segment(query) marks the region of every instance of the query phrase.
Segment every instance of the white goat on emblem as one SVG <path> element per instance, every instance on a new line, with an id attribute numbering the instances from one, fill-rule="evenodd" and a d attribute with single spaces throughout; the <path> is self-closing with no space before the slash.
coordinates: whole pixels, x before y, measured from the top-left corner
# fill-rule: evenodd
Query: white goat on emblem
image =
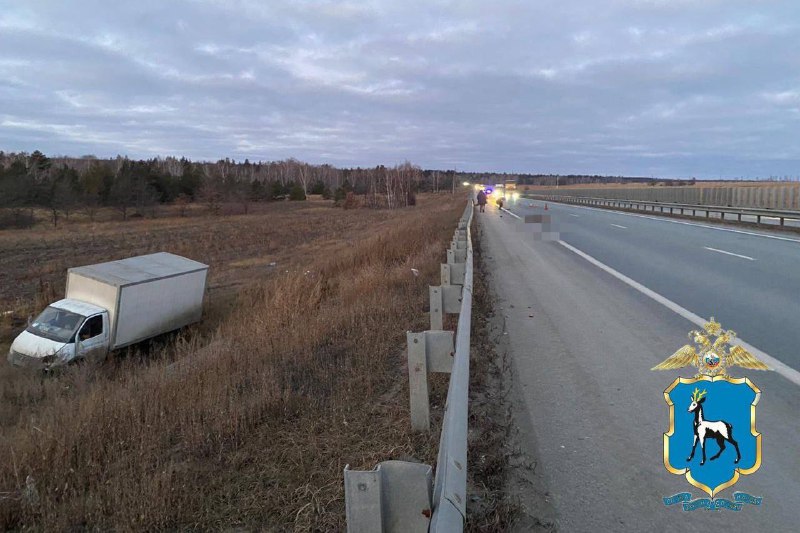
<path id="1" fill-rule="evenodd" d="M 741 458 L 740 450 L 736 441 L 733 437 L 733 429 L 731 424 L 722 420 L 718 421 L 705 420 L 703 413 L 703 404 L 705 401 L 706 390 L 700 391 L 697 387 L 692 395 L 690 405 L 687 411 L 695 413 L 693 425 L 694 436 L 691 454 L 687 459 L 687 462 L 691 461 L 694 456 L 697 444 L 699 441 L 702 452 L 702 458 L 700 465 L 704 464 L 706 460 L 705 440 L 709 437 L 714 438 L 719 446 L 719 451 L 709 459 L 714 460 L 718 458 L 726 448 L 725 441 L 730 442 L 735 448 L 737 455 L 736 459 L 733 463 L 738 463 Z"/>

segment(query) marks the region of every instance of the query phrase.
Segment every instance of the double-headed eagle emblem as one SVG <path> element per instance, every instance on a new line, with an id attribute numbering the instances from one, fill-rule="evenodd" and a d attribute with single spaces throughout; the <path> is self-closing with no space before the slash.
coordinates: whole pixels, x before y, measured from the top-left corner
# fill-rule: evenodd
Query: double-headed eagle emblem
<path id="1" fill-rule="evenodd" d="M 702 331 L 690 331 L 689 336 L 697 347 L 689 344 L 685 345 L 664 361 L 650 370 L 665 370 L 681 368 L 687 366 L 695 366 L 698 370 L 698 375 L 712 376 L 727 376 L 726 368 L 732 366 L 739 366 L 744 368 L 760 370 L 771 370 L 768 366 L 756 358 L 744 348 L 738 345 L 730 345 L 731 341 L 736 337 L 736 333 L 730 330 L 723 330 L 720 324 L 711 317 L 710 321 L 705 324 Z"/>

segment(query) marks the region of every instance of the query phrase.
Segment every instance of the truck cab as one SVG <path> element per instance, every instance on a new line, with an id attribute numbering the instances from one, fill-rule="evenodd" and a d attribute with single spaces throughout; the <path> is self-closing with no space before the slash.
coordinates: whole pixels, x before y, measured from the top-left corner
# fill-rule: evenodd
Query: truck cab
<path id="1" fill-rule="evenodd" d="M 62 299 L 48 306 L 14 341 L 9 352 L 8 359 L 13 365 L 48 369 L 62 365 L 74 360 L 83 359 L 99 361 L 105 358 L 109 350 L 109 319 L 107 310 L 94 304 L 72 299 Z"/>

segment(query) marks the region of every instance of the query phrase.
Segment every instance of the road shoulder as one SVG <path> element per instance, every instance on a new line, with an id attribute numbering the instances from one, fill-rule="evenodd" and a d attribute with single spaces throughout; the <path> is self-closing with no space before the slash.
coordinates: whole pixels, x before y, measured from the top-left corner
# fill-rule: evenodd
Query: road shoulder
<path id="1" fill-rule="evenodd" d="M 474 514 L 487 518 L 495 514 L 498 526 L 505 521 L 503 530 L 545 532 L 556 531 L 556 515 L 550 499 L 541 461 L 528 452 L 526 443 L 534 442 L 536 437 L 521 394 L 520 384 L 515 375 L 503 312 L 504 304 L 497 293 L 491 272 L 491 257 L 482 243 L 476 249 L 476 266 L 479 274 L 476 278 L 476 316 L 483 318 L 476 321 L 475 344 L 478 348 L 478 356 L 473 363 L 471 395 L 471 419 L 479 423 L 478 438 L 473 438 L 470 449 L 473 483 L 493 472 L 502 474 L 498 484 L 495 479 L 495 494 L 481 494 L 477 486 L 470 491 L 490 500 L 470 502 L 475 507 L 482 510 Z M 481 228 L 477 225 L 478 241 L 481 242 Z M 487 507 L 494 507 L 495 513 L 489 513 Z"/>

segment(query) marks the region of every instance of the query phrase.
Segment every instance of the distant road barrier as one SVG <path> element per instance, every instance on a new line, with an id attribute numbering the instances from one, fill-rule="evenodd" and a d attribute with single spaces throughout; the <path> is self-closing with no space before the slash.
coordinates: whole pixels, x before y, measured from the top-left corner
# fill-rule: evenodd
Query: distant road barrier
<path id="1" fill-rule="evenodd" d="M 525 190 L 532 194 L 551 195 L 565 195 L 569 196 L 629 200 L 696 205 L 701 205 L 794 210 L 800 209 L 800 183 L 791 183 L 762 182 L 757 186 L 703 186 L 699 184 L 691 186 L 640 187 L 635 188 L 623 187 L 540 188 Z M 520 187 L 525 189 L 525 184 Z"/>
<path id="2" fill-rule="evenodd" d="M 757 224 L 762 224 L 762 218 L 770 218 L 778 220 L 780 226 L 786 225 L 786 221 L 800 221 L 800 211 L 794 210 L 784 210 L 761 208 L 751 208 L 690 204 L 645 201 L 621 199 L 571 196 L 550 194 L 546 195 L 529 193 L 524 195 L 525 198 L 537 199 L 555 202 L 595 206 L 613 207 L 634 210 L 686 215 L 697 216 L 698 212 L 705 214 L 705 218 L 710 218 L 713 213 L 719 214 L 722 220 L 726 220 L 726 215 L 730 215 L 728 220 L 732 220 L 732 215 L 736 216 L 737 221 L 742 222 L 742 216 L 755 218 Z"/>
<path id="3" fill-rule="evenodd" d="M 473 269 L 473 252 L 470 228 L 474 207 L 470 200 L 459 222 L 447 254 L 447 263 L 441 265 L 441 285 L 429 287 L 431 329 L 420 333 L 407 332 L 409 381 L 412 428 L 419 431 L 430 431 L 427 376 L 429 372 L 447 372 L 451 374 L 445 407 L 434 481 L 430 465 L 403 461 L 384 461 L 371 471 L 353 471 L 346 465 L 344 475 L 347 529 L 349 533 L 386 532 L 459 532 L 463 530 L 466 514 L 466 503 L 469 364 Z M 442 330 L 444 313 L 460 314 L 454 344 L 454 332 Z"/>

